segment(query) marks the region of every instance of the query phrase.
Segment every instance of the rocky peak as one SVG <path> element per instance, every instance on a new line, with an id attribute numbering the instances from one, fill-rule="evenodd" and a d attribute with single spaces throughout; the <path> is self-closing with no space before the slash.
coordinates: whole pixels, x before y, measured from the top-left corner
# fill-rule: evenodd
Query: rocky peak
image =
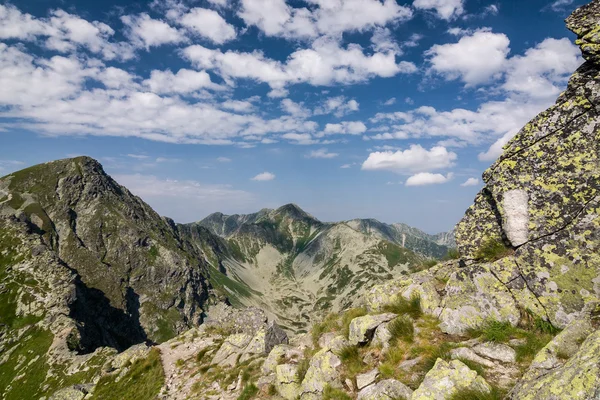
<path id="1" fill-rule="evenodd" d="M 576 43 L 580 46 L 584 58 L 589 61 L 596 63 L 600 62 L 600 1 L 594 1 L 579 8 L 566 19 L 567 27 L 578 36 Z"/>

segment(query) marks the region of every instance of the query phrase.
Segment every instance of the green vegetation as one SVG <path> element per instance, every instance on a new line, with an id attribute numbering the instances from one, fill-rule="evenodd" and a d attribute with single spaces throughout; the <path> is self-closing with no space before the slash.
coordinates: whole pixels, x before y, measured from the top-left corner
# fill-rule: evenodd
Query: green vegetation
<path id="1" fill-rule="evenodd" d="M 327 385 L 324 390 L 323 395 L 323 400 L 352 400 L 352 397 L 347 394 L 342 390 L 334 388 L 328 385 Z"/>
<path id="2" fill-rule="evenodd" d="M 152 349 L 146 359 L 136 360 L 131 366 L 128 372 L 122 378 L 117 381 L 117 375 L 109 375 L 101 378 L 96 387 L 92 399 L 105 400 L 150 400 L 155 399 L 164 383 L 164 373 L 160 357 L 160 352 L 156 349 Z"/>
<path id="3" fill-rule="evenodd" d="M 480 364 L 471 360 L 470 360 L 463 358 L 458 358 L 459 362 L 460 361 L 472 370 L 477 372 L 478 375 L 484 378 L 486 378 L 486 371 L 483 365 Z"/>
<path id="4" fill-rule="evenodd" d="M 513 327 L 510 322 L 502 322 L 494 320 L 490 320 L 485 323 L 481 328 L 471 330 L 468 332 L 471 337 L 482 337 L 484 341 L 492 342 L 501 343 L 507 342 L 516 332 L 516 328 Z"/>
<path id="5" fill-rule="evenodd" d="M 452 345 L 448 342 L 444 342 L 437 345 L 427 346 L 423 347 L 423 355 L 422 372 L 425 374 L 431 370 L 435 365 L 438 359 L 449 360 L 451 359 L 450 350 L 452 349 Z"/>
<path id="6" fill-rule="evenodd" d="M 159 251 L 157 247 L 154 245 L 150 247 L 149 252 L 148 254 L 150 263 L 155 263 L 159 255 Z"/>
<path id="7" fill-rule="evenodd" d="M 318 347 L 318 342 L 322 334 L 335 331 L 341 329 L 340 323 L 336 314 L 328 314 L 321 322 L 315 323 L 312 327 L 311 334 L 314 347 Z"/>
<path id="8" fill-rule="evenodd" d="M 408 301 L 400 295 L 396 297 L 396 298 L 393 302 L 386 305 L 383 308 L 384 311 L 401 315 L 409 315 L 411 318 L 416 319 L 420 318 L 422 314 L 421 300 L 419 294 L 414 294 Z"/>
<path id="9" fill-rule="evenodd" d="M 309 368 L 310 364 L 310 359 L 309 357 L 305 357 L 298 362 L 296 372 L 296 376 L 298 381 L 301 382 L 303 381 Z"/>
<path id="10" fill-rule="evenodd" d="M 363 361 L 358 347 L 354 346 L 347 346 L 340 350 L 339 357 L 343 364 L 347 374 L 347 376 L 353 378 L 364 370 L 365 365 Z"/>
<path id="11" fill-rule="evenodd" d="M 449 248 L 447 253 L 442 259 L 442 260 L 447 261 L 452 260 L 456 260 L 460 258 L 460 254 L 457 248 Z"/>
<path id="12" fill-rule="evenodd" d="M 483 243 L 476 253 L 475 257 L 478 261 L 491 262 L 496 261 L 503 258 L 514 254 L 514 250 L 506 245 L 503 241 L 496 239 L 489 239 Z"/>
<path id="13" fill-rule="evenodd" d="M 36 399 L 42 397 L 42 388 L 49 368 L 47 364 L 46 354 L 52 343 L 53 336 L 50 332 L 36 328 L 30 328 L 19 342 L 14 345 L 14 349 L 7 361 L 0 365 L 0 392 L 4 395 L 3 399 L 7 400 Z"/>
<path id="14" fill-rule="evenodd" d="M 503 393 L 497 389 L 493 388 L 491 392 L 486 392 L 478 390 L 472 389 L 464 389 L 460 390 L 449 397 L 448 400 L 502 400 L 504 397 L 504 393 Z"/>
<path id="15" fill-rule="evenodd" d="M 240 395 L 237 399 L 238 400 L 249 400 L 255 397 L 259 390 L 253 383 L 245 385 Z"/>
<path id="16" fill-rule="evenodd" d="M 407 342 L 412 342 L 414 339 L 414 328 L 412 319 L 406 316 L 400 316 L 389 323 L 387 327 L 390 333 L 391 337 L 390 343 L 394 345 L 399 339 L 403 340 Z"/>
<path id="17" fill-rule="evenodd" d="M 388 263 L 388 267 L 391 268 L 396 266 L 400 264 L 407 264 L 405 263 L 414 264 L 417 262 L 417 256 L 411 251 L 389 242 L 383 241 L 378 244 L 378 249 L 381 254 L 385 256 Z"/>

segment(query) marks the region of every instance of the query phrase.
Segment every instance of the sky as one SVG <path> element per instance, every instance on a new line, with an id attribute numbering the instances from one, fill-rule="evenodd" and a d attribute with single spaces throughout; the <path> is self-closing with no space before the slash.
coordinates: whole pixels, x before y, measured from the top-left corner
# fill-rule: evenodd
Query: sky
<path id="1" fill-rule="evenodd" d="M 553 103 L 582 59 L 573 34 L 565 28 L 564 17 L 586 1 L 568 0 L 413 0 L 170 0 L 154 1 L 26 0 L 0 3 L 0 176 L 42 162 L 83 155 L 99 159 L 108 173 L 163 214 L 181 222 L 198 221 L 213 212 L 248 213 L 293 202 L 325 222 L 372 217 L 388 223 L 403 222 L 431 233 L 452 230 L 483 185 L 480 174 L 502 153 L 502 147 L 525 123 Z"/>

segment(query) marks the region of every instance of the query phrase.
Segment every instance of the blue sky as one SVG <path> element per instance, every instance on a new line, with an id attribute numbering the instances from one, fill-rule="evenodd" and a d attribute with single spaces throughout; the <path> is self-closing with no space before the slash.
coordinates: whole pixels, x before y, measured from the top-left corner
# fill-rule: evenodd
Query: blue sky
<path id="1" fill-rule="evenodd" d="M 173 0 L 148 2 L 27 0 L 0 4 L 0 175 L 37 163 L 84 154 L 102 161 L 107 172 L 162 213 L 183 223 L 198 220 L 212 212 L 245 213 L 293 202 L 325 221 L 372 217 L 388 223 L 404 222 L 432 233 L 452 229 L 481 187 L 481 173 L 495 160 L 504 144 L 531 118 L 553 103 L 582 58 L 562 20 L 583 1 L 391 0 Z"/>

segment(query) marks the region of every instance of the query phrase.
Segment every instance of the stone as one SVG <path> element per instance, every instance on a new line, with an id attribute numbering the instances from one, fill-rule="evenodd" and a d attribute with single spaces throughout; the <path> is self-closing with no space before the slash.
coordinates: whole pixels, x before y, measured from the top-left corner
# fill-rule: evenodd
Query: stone
<path id="1" fill-rule="evenodd" d="M 488 368 L 492 368 L 496 365 L 491 361 L 482 357 L 476 353 L 471 348 L 461 347 L 456 349 L 451 350 L 450 354 L 452 359 L 462 359 L 474 362 Z"/>
<path id="2" fill-rule="evenodd" d="M 327 333 L 322 335 L 319 341 L 319 347 L 322 349 L 330 349 L 334 354 L 339 355 L 342 349 L 350 345 L 344 336 L 333 333 Z"/>
<path id="3" fill-rule="evenodd" d="M 414 392 L 410 400 L 445 400 L 449 398 L 460 390 L 467 389 L 488 393 L 492 390 L 487 382 L 474 371 L 458 360 L 447 362 L 442 359 L 438 359 L 435 365 L 426 375 L 422 383 Z"/>
<path id="4" fill-rule="evenodd" d="M 380 374 L 378 369 L 376 368 L 366 373 L 362 374 L 356 376 L 356 383 L 358 390 L 360 390 L 367 386 L 371 385 L 372 384 L 376 381 Z"/>
<path id="5" fill-rule="evenodd" d="M 391 334 L 388 329 L 388 323 L 383 323 L 376 328 L 372 342 L 372 345 L 376 346 L 378 345 L 382 347 L 383 352 L 385 352 L 389 349 L 390 341 L 392 338 Z"/>
<path id="6" fill-rule="evenodd" d="M 221 366 L 228 366 L 232 367 L 236 365 L 246 346 L 252 341 L 253 337 L 247 334 L 241 333 L 233 335 L 228 336 L 213 358 L 212 363 Z"/>
<path id="7" fill-rule="evenodd" d="M 261 368 L 262 373 L 266 375 L 270 374 L 274 372 L 277 365 L 281 363 L 286 363 L 292 361 L 296 362 L 304 355 L 301 351 L 289 345 L 283 344 L 274 347 L 268 355 L 263 364 Z"/>
<path id="8" fill-rule="evenodd" d="M 301 399 L 320 399 L 326 386 L 339 387 L 341 386 L 339 370 L 342 364 L 340 359 L 328 349 L 322 349 L 314 355 L 310 362 L 306 375 L 301 385 Z"/>
<path id="9" fill-rule="evenodd" d="M 74 387 L 70 387 L 58 391 L 50 397 L 50 400 L 82 400 L 87 396 L 87 391 L 83 391 L 78 388 Z"/>
<path id="10" fill-rule="evenodd" d="M 561 399 L 578 400 L 584 400 L 597 399 L 600 392 L 600 350 L 600 330 L 596 330 L 583 342 L 576 353 L 563 365 L 529 381 L 519 383 L 507 397 L 512 400 L 535 400 L 540 399 L 557 400 Z"/>
<path id="11" fill-rule="evenodd" d="M 256 382 L 256 385 L 259 390 L 264 392 L 265 391 L 272 385 L 274 385 L 276 380 L 276 375 L 274 374 L 269 374 L 271 375 L 266 375 L 260 376 Z"/>
<path id="12" fill-rule="evenodd" d="M 503 229 L 508 239 L 514 247 L 518 247 L 528 241 L 528 232 L 529 216 L 528 203 L 529 199 L 527 191 L 522 190 L 510 190 L 505 193 L 502 200 L 503 204 L 504 214 Z"/>
<path id="13" fill-rule="evenodd" d="M 356 318 L 351 321 L 349 329 L 349 338 L 348 340 L 351 345 L 363 344 L 369 342 L 372 338 L 376 328 L 383 323 L 388 322 L 395 318 L 398 315 L 390 313 L 383 313 L 385 314 L 372 315 L 368 315 Z"/>
<path id="14" fill-rule="evenodd" d="M 297 365 L 287 364 L 277 365 L 275 369 L 276 376 L 275 381 L 276 388 L 280 396 L 287 400 L 295 400 L 301 395 L 301 389 L 297 374 Z"/>
<path id="15" fill-rule="evenodd" d="M 363 388 L 358 394 L 357 400 L 380 400 L 403 399 L 411 399 L 413 392 L 409 387 L 398 381 L 393 379 L 387 379 L 370 386 Z"/>
<path id="16" fill-rule="evenodd" d="M 474 346 L 472 350 L 479 355 L 487 358 L 492 360 L 499 361 L 505 363 L 516 363 L 516 352 L 514 349 L 507 345 L 499 343 L 483 343 L 478 345 Z"/>

